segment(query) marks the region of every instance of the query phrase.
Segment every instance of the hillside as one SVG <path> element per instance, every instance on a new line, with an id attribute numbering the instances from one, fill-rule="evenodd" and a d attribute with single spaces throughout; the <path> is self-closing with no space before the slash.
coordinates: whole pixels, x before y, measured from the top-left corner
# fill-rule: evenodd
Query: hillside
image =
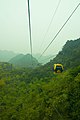
<path id="1" fill-rule="evenodd" d="M 59 63 L 63 64 L 64 68 L 64 71 L 71 68 L 74 68 L 80 65 L 80 38 L 76 40 L 73 40 L 67 41 L 65 45 L 63 46 L 62 51 L 59 52 L 55 58 L 46 64 L 38 68 L 37 68 L 33 71 L 32 72 L 30 76 L 30 77 L 32 81 L 33 77 L 32 75 L 34 75 L 35 78 L 37 76 L 39 78 L 43 77 L 43 78 L 47 77 L 50 78 L 54 76 L 53 71 L 53 66 L 55 63 Z"/>
<path id="2" fill-rule="evenodd" d="M 29 70 L 25 69 L 26 74 L 24 74 L 24 71 L 20 69 L 16 69 L 9 71 L 10 70 L 4 71 L 0 71 L 0 119 L 3 120 L 80 120 L 80 66 L 74 69 L 68 70 L 64 73 L 57 75 L 54 76 L 56 77 L 50 78 L 46 77 L 45 80 L 43 77 L 39 79 L 40 78 L 35 77 L 33 82 L 27 83 L 29 82 L 25 79 L 28 78 L 28 81 L 30 76 L 27 76 Z"/>
<path id="3" fill-rule="evenodd" d="M 37 67 L 39 64 L 36 58 L 32 57 L 31 56 L 30 54 L 22 55 L 24 54 L 20 54 L 14 57 L 10 60 L 9 59 L 9 63 L 13 64 L 15 67 L 22 67 L 26 68 L 33 67 Z"/>
<path id="4" fill-rule="evenodd" d="M 68 40 L 64 46 L 63 45 L 62 51 L 59 52 L 56 57 L 47 64 L 47 66 L 53 66 L 54 63 L 60 63 L 64 65 L 64 68 L 65 70 L 69 68 L 73 68 L 79 65 L 80 65 L 80 38 L 76 40 Z"/>
<path id="5" fill-rule="evenodd" d="M 17 55 L 17 54 L 11 51 L 4 50 L 0 50 L 0 62 L 7 62 L 12 58 Z"/>
<path id="6" fill-rule="evenodd" d="M 80 47 L 79 49 L 80 43 L 80 39 L 73 41 L 67 41 L 62 50 L 54 59 L 45 65 L 34 69 L 28 68 L 16 67 L 18 68 L 13 68 L 12 64 L 10 64 L 6 62 L 1 62 L 0 65 L 0 119 L 3 120 L 80 120 L 80 64 L 78 60 L 80 60 Z M 52 70 L 52 67 L 54 62 L 61 62 L 64 66 L 65 64 L 65 70 L 63 73 L 59 74 L 54 74 Z M 21 55 L 16 56 L 16 61 L 14 57 L 14 62 L 18 62 L 24 58 L 25 61 L 26 59 L 25 57 L 28 55 L 19 54 Z M 69 62 L 71 66 L 68 66 L 68 60 Z"/>

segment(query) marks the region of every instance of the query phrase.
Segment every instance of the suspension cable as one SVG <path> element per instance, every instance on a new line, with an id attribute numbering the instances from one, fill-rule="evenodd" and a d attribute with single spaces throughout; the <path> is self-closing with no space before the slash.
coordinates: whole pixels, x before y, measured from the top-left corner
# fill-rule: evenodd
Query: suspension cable
<path id="1" fill-rule="evenodd" d="M 57 54 L 55 55 L 53 55 L 47 58 L 41 60 L 41 62 L 43 62 L 47 60 L 51 60 L 50 59 L 55 57 Z"/>
<path id="2" fill-rule="evenodd" d="M 40 59 L 42 56 L 47 50 L 52 43 L 56 38 L 61 31 L 67 23 L 72 16 L 75 12 L 79 6 L 80 4 L 80 2 L 71 14 L 66 21 L 62 26 L 55 36 L 45 49 L 38 59 Z"/>
<path id="3" fill-rule="evenodd" d="M 31 21 L 30 14 L 30 5 L 29 0 L 28 1 L 28 11 L 29 23 L 29 33 L 30 39 L 30 43 L 31 55 L 31 60 L 32 58 L 32 43 L 31 30 L 31 23 L 30 19 Z"/>
<path id="4" fill-rule="evenodd" d="M 43 44 L 43 41 L 44 43 L 46 39 L 45 38 L 51 26 L 53 20 L 56 14 L 58 9 L 61 2 L 61 0 L 59 0 L 59 1 L 55 10 L 51 20 L 49 24 L 46 32 L 43 38 L 43 40 L 40 47 L 41 48 Z"/>

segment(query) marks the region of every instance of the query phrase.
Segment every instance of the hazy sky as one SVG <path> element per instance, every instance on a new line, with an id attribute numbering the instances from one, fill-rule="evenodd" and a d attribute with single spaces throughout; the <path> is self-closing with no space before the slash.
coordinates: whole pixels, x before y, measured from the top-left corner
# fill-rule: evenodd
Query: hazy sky
<path id="1" fill-rule="evenodd" d="M 45 34 L 47 30 L 53 15 L 58 4 L 59 0 L 30 0 L 31 18 L 32 35 L 32 39 L 33 53 L 42 53 L 47 46 L 54 37 L 64 23 L 67 19 L 78 4 L 79 2 L 80 4 L 80 0 L 61 0 L 60 6 L 59 7 L 55 15 L 50 28 L 45 37 Z M 29 35 L 28 18 L 28 11 L 27 0 L 0 0 L 0 50 L 9 50 L 21 53 L 30 53 Z M 80 5 L 79 7 L 66 25 L 58 36 L 49 48 L 45 53 L 44 55 L 52 54 L 53 55 L 57 53 L 62 47 L 66 42 L 67 40 L 71 40 L 76 39 L 80 37 Z"/>

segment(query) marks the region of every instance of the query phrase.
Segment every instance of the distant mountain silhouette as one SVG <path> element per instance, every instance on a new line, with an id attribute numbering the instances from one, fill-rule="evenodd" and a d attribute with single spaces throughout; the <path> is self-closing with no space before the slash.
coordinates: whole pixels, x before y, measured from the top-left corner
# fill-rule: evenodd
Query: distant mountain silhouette
<path id="1" fill-rule="evenodd" d="M 0 62 L 7 62 L 12 58 L 17 55 L 17 54 L 11 51 L 4 50 L 0 50 Z"/>
<path id="2" fill-rule="evenodd" d="M 14 65 L 14 66 L 21 67 L 27 67 L 25 68 L 33 67 L 37 67 L 39 64 L 36 58 L 30 56 L 32 55 L 28 54 L 25 54 L 27 55 L 21 54 L 18 55 L 14 57 L 10 60 L 8 62 Z"/>
<path id="3" fill-rule="evenodd" d="M 56 57 L 47 64 L 49 66 L 51 66 L 55 63 L 59 63 L 63 64 L 65 69 L 72 68 L 77 66 L 80 65 L 80 38 L 76 40 L 68 40 L 64 46 L 63 47 L 62 51 L 59 52 Z"/>

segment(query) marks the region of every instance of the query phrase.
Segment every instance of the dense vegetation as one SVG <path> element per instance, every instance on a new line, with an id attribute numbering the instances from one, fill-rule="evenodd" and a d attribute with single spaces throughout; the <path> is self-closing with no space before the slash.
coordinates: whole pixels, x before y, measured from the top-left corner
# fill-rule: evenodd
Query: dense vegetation
<path id="1" fill-rule="evenodd" d="M 70 70 L 69 70 L 62 74 L 56 75 L 51 79 L 48 79 L 46 76 L 45 80 L 42 78 L 38 79 L 36 78 L 35 77 L 34 82 L 26 83 L 24 80 L 25 76 L 23 71 L 15 70 L 8 71 L 10 70 L 5 70 L 0 73 L 0 114 L 1 120 L 43 120 L 79 120 L 80 118 L 80 76 L 80 66 L 74 69 Z"/>
<path id="2" fill-rule="evenodd" d="M 35 69 L 29 68 L 14 68 L 13 65 L 6 62 L 1 62 L 0 65 L 0 119 L 3 120 L 51 120 L 80 120 L 80 49 L 79 47 L 80 39 L 79 39 L 75 41 L 68 41 L 61 52 L 58 54 L 54 60 L 43 66 L 39 67 Z M 56 62 L 61 62 L 57 60 L 63 60 L 63 65 L 65 66 L 66 70 L 61 74 L 54 74 L 52 70 L 53 63 L 55 62 L 56 59 Z M 72 53 L 72 51 L 73 45 L 75 47 L 75 51 L 74 48 Z M 65 53 L 64 58 L 62 53 Z M 69 62 L 71 64 L 68 64 L 68 60 Z M 68 49 L 68 54 L 67 52 Z"/>

